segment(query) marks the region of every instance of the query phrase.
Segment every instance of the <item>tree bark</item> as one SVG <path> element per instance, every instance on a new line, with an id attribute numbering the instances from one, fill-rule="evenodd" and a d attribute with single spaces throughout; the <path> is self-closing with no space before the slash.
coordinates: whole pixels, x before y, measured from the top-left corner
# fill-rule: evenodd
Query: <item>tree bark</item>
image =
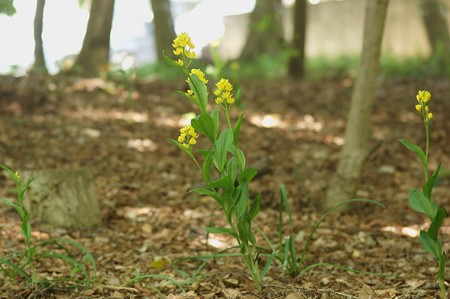
<path id="1" fill-rule="evenodd" d="M 256 0 L 255 8 L 250 17 L 249 32 L 248 32 L 246 44 L 243 49 L 238 60 L 252 60 L 263 54 L 277 55 L 282 47 L 284 43 L 283 29 L 282 27 L 280 10 L 281 8 L 281 4 L 280 0 Z"/>
<path id="2" fill-rule="evenodd" d="M 154 16 L 154 33 L 158 61 L 161 62 L 163 61 L 163 52 L 171 49 L 173 40 L 175 39 L 176 35 L 174 28 L 172 15 L 171 13 L 170 0 L 151 0 L 151 4 Z"/>
<path id="3" fill-rule="evenodd" d="M 35 15 L 34 20 L 34 38 L 35 42 L 34 57 L 35 58 L 32 70 L 39 73 L 48 74 L 48 71 L 46 65 L 44 54 L 42 34 L 43 30 L 43 20 L 45 4 L 45 0 L 37 0 Z"/>
<path id="4" fill-rule="evenodd" d="M 385 20 L 388 3 L 388 0 L 367 0 L 366 3 L 364 29 L 363 46 L 358 74 L 355 83 L 352 94 L 350 111 L 349 112 L 345 135 L 345 143 L 341 151 L 340 160 L 338 164 L 337 171 L 331 181 L 327 191 L 324 207 L 328 209 L 343 200 L 348 199 L 354 196 L 358 187 L 363 167 L 368 154 L 368 144 L 370 133 L 371 117 L 373 106 L 376 81 L 379 69 L 379 61 Z"/>
<path id="5" fill-rule="evenodd" d="M 440 0 L 422 0 L 421 3 L 422 18 L 427 34 L 431 49 L 431 58 L 435 63 L 440 73 L 450 72 L 450 36 L 444 7 L 444 3 Z"/>
<path id="6" fill-rule="evenodd" d="M 92 0 L 88 24 L 82 48 L 78 56 L 74 66 L 82 75 L 89 76 L 98 76 L 103 71 L 108 70 L 110 46 L 110 35 L 112 26 L 112 22 L 114 10 L 114 0 Z"/>
<path id="7" fill-rule="evenodd" d="M 293 52 L 289 60 L 288 67 L 288 73 L 289 77 L 293 78 L 300 79 L 304 77 L 305 51 L 306 30 L 307 22 L 307 0 L 296 0 L 294 6 L 294 30 L 292 43 L 291 48 Z"/>

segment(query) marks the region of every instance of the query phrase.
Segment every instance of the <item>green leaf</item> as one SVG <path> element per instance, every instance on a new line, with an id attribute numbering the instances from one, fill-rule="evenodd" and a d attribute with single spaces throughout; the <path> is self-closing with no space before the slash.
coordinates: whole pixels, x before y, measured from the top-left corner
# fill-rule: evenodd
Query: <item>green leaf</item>
<path id="1" fill-rule="evenodd" d="M 189 192 L 195 192 L 201 195 L 206 195 L 210 196 L 216 200 L 221 206 L 223 205 L 223 201 L 220 195 L 216 192 L 212 190 L 206 188 L 200 187 L 199 187 L 189 190 Z"/>
<path id="2" fill-rule="evenodd" d="M 444 280 L 445 276 L 446 260 L 446 256 L 445 252 L 443 252 L 440 258 L 439 263 L 439 268 L 438 275 L 440 279 Z"/>
<path id="3" fill-rule="evenodd" d="M 202 171 L 204 179 L 207 184 L 211 181 L 211 168 L 213 157 L 213 152 L 209 150 L 206 156 L 204 156 L 204 161 L 202 167 Z"/>
<path id="4" fill-rule="evenodd" d="M 250 182 L 254 177 L 257 173 L 256 169 L 252 168 L 253 167 L 248 167 L 245 171 L 241 173 L 241 174 L 238 178 L 239 183 L 246 182 Z"/>
<path id="5" fill-rule="evenodd" d="M 245 168 L 246 164 L 246 160 L 244 152 L 240 149 L 234 145 L 233 144 L 230 148 L 231 153 L 235 156 L 238 162 L 239 168 L 240 171 L 243 172 Z"/>
<path id="6" fill-rule="evenodd" d="M 247 182 L 242 182 L 237 188 L 238 191 L 235 206 L 236 218 L 240 219 L 244 216 L 250 203 L 249 195 L 248 184 Z"/>
<path id="7" fill-rule="evenodd" d="M 197 75 L 193 74 L 190 74 L 190 79 L 188 82 L 190 88 L 194 93 L 197 98 L 198 98 L 199 102 L 198 108 L 199 108 L 202 114 L 205 114 L 206 112 L 208 101 L 208 97 L 207 88 L 205 84 L 199 79 Z"/>
<path id="8" fill-rule="evenodd" d="M 420 190 L 414 188 L 410 191 L 409 198 L 409 202 L 411 207 L 418 212 L 422 213 L 428 216 L 431 220 L 435 217 L 437 210 L 436 204 L 432 201 L 428 200 Z"/>
<path id="9" fill-rule="evenodd" d="M 25 193 L 25 192 L 29 187 L 29 186 L 36 178 L 34 177 L 29 179 L 25 182 L 25 183 L 22 188 L 22 192 Z"/>
<path id="10" fill-rule="evenodd" d="M 199 104 L 198 99 L 194 97 L 190 96 L 184 92 L 180 91 L 176 91 L 176 93 L 182 96 L 187 99 L 187 100 L 191 102 L 196 106 L 200 105 Z"/>
<path id="11" fill-rule="evenodd" d="M 236 237 L 236 233 L 231 229 L 230 228 L 218 227 L 208 227 L 204 229 L 209 233 L 214 234 L 230 234 Z"/>
<path id="12" fill-rule="evenodd" d="M 232 144 L 232 134 L 231 129 L 227 128 L 222 131 L 219 136 L 216 142 L 215 147 L 215 152 L 214 159 L 218 168 L 218 170 L 222 173 L 224 169 L 227 159 L 227 154 L 230 149 L 230 145 Z"/>
<path id="13" fill-rule="evenodd" d="M 259 192 L 252 204 L 249 213 L 249 220 L 252 221 L 256 216 L 259 213 L 261 205 L 262 200 L 262 196 Z"/>
<path id="14" fill-rule="evenodd" d="M 420 230 L 419 240 L 422 246 L 425 250 L 426 251 L 433 256 L 439 261 L 440 261 L 442 250 L 440 243 L 438 241 L 434 241 L 431 237 L 427 232 L 422 230 L 421 232 Z"/>
<path id="15" fill-rule="evenodd" d="M 17 184 L 21 183 L 20 182 L 20 180 L 12 170 L 6 166 L 2 164 L 0 164 L 0 165 L 8 174 L 16 183 Z"/>
<path id="16" fill-rule="evenodd" d="M 238 144 L 238 138 L 240 131 L 241 126 L 243 121 L 244 115 L 244 113 L 241 113 L 236 121 L 235 125 L 233 129 L 233 143 L 236 147 Z"/>
<path id="17" fill-rule="evenodd" d="M 0 202 L 6 205 L 7 206 L 17 209 L 18 206 L 15 203 L 8 199 L 1 199 Z"/>
<path id="18" fill-rule="evenodd" d="M 185 67 L 181 66 L 174 60 L 170 58 L 163 53 L 163 57 L 166 63 L 167 63 L 171 66 L 173 66 L 177 68 L 179 70 L 186 76 L 189 74 Z"/>
<path id="19" fill-rule="evenodd" d="M 170 139 L 166 139 L 170 142 L 175 145 L 184 152 L 192 159 L 194 160 L 195 158 L 191 150 L 190 150 L 186 148 L 180 143 L 176 140 Z"/>
<path id="20" fill-rule="evenodd" d="M 234 156 L 230 158 L 227 163 L 227 173 L 230 177 L 232 181 L 235 181 L 237 177 L 237 173 L 238 165 L 236 158 Z"/>
<path id="21" fill-rule="evenodd" d="M 281 202 L 282 204 L 280 208 L 281 210 L 284 206 L 284 208 L 288 215 L 290 227 L 290 228 L 292 232 L 293 226 L 292 214 L 291 212 L 287 195 L 286 187 L 283 183 L 280 187 L 280 192 Z"/>
<path id="22" fill-rule="evenodd" d="M 412 144 L 406 140 L 404 139 L 399 139 L 399 142 L 411 151 L 415 152 L 419 158 L 423 165 L 427 165 L 426 160 L 425 154 L 421 148 L 416 145 Z"/>
<path id="23" fill-rule="evenodd" d="M 214 132 L 214 136 L 217 136 L 218 134 L 218 130 L 220 126 L 219 111 L 216 106 L 211 112 L 210 115 L 214 123 L 214 128 L 217 130 Z"/>
<path id="24" fill-rule="evenodd" d="M 14 6 L 14 1 L 12 0 L 1 0 L 0 3 L 0 15 L 3 14 L 5 14 L 10 17 L 14 15 L 16 13 L 16 9 Z"/>
<path id="25" fill-rule="evenodd" d="M 431 200 L 432 199 L 431 196 L 432 190 L 438 177 L 441 166 L 441 162 L 440 161 L 436 169 L 432 175 L 427 181 L 423 187 L 423 193 L 427 199 Z"/>
<path id="26" fill-rule="evenodd" d="M 208 114 L 202 113 L 195 118 L 191 120 L 191 125 L 199 132 L 203 134 L 209 138 L 213 145 L 214 143 L 215 145 L 216 137 L 216 133 L 217 129 L 215 128 L 215 124 L 212 118 Z"/>
<path id="27" fill-rule="evenodd" d="M 269 271 L 270 266 L 272 263 L 278 252 L 279 251 L 274 251 L 270 256 L 267 261 L 262 271 L 260 277 L 262 281 L 263 279 L 267 273 L 268 269 Z"/>
<path id="28" fill-rule="evenodd" d="M 240 239 L 242 243 L 247 244 L 250 239 L 251 239 L 250 235 L 252 234 L 249 224 L 247 221 L 240 221 L 242 220 L 238 221 L 237 228 L 239 232 L 239 239 Z"/>
<path id="29" fill-rule="evenodd" d="M 208 186 L 208 187 L 213 188 L 220 188 L 222 189 L 229 194 L 232 194 L 235 188 L 234 186 L 234 182 L 231 180 L 229 176 L 225 176 L 215 181 L 209 183 Z"/>
<path id="30" fill-rule="evenodd" d="M 442 226 L 445 218 L 447 215 L 446 211 L 443 207 L 439 207 L 435 216 L 428 230 L 428 233 L 431 238 L 435 241 L 437 241 L 437 235 L 439 230 Z"/>

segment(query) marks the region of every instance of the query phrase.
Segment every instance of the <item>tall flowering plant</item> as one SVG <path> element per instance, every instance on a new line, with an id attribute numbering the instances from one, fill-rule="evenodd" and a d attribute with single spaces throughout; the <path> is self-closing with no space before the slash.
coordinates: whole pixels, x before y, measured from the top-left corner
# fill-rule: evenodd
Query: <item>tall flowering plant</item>
<path id="1" fill-rule="evenodd" d="M 414 188 L 409 192 L 409 204 L 415 210 L 426 215 L 430 219 L 431 223 L 428 230 L 421 230 L 419 237 L 420 242 L 425 251 L 432 255 L 438 261 L 439 267 L 438 276 L 441 293 L 441 298 L 447 298 L 447 293 L 445 283 L 445 273 L 446 255 L 442 247 L 442 243 L 438 236 L 438 232 L 442 225 L 447 214 L 443 207 L 438 207 L 431 194 L 440 170 L 441 162 L 438 165 L 435 171 L 430 175 L 428 171 L 429 153 L 429 130 L 433 119 L 433 115 L 430 111 L 428 104 L 431 98 L 431 92 L 424 90 L 420 90 L 416 96 L 417 102 L 415 109 L 420 115 L 423 121 L 425 132 L 425 151 L 418 146 L 410 143 L 404 139 L 399 140 L 406 148 L 416 153 L 423 167 L 425 182 L 421 190 Z"/>
<path id="2" fill-rule="evenodd" d="M 200 194 L 210 196 L 219 204 L 225 216 L 228 227 L 207 227 L 206 231 L 213 234 L 229 234 L 236 239 L 245 264 L 257 288 L 261 290 L 261 282 L 275 254 L 270 257 L 264 269 L 260 271 L 258 263 L 256 240 L 252 227 L 252 221 L 259 212 L 262 198 L 261 193 L 250 201 L 249 184 L 257 173 L 255 169 L 247 166 L 244 152 L 239 148 L 238 137 L 244 116 L 242 112 L 234 121 L 229 114 L 235 101 L 233 86 L 228 79 L 222 78 L 216 84 L 213 92 L 215 105 L 210 109 L 208 95 L 207 80 L 204 73 L 199 69 L 189 69 L 191 63 L 196 54 L 192 51 L 195 47 L 187 33 L 180 33 L 173 42 L 173 54 L 178 58 L 172 59 L 164 54 L 164 59 L 168 64 L 177 68 L 187 77 L 186 81 L 190 88 L 186 91 L 177 92 L 194 104 L 198 110 L 198 115 L 192 119 L 190 125 L 181 128 L 178 139 L 168 139 L 189 156 L 202 173 L 206 187 L 198 187 L 191 190 Z M 203 135 L 208 139 L 210 144 L 210 148 L 193 151 L 197 141 Z M 221 125 L 221 116 L 225 117 L 226 121 Z M 202 158 L 202 166 L 197 159 L 198 155 Z M 213 176 L 214 170 L 218 173 L 218 177 Z"/>

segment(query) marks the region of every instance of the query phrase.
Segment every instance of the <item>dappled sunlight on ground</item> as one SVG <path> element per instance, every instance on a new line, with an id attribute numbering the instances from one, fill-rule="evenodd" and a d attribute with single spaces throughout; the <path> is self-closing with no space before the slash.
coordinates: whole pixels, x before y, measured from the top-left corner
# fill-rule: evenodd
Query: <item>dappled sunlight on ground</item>
<path id="1" fill-rule="evenodd" d="M 32 222 L 33 238 L 62 237 L 78 241 L 92 252 L 98 264 L 99 288 L 77 291 L 77 298 L 133 297 L 139 295 L 153 298 L 156 292 L 147 286 L 157 286 L 167 297 L 180 298 L 182 292 L 164 279 L 150 278 L 141 284 L 121 286 L 139 273 L 165 276 L 186 281 L 206 259 L 192 259 L 200 254 L 209 258 L 195 283 L 184 285 L 185 293 L 202 298 L 207 294 L 219 299 L 229 289 L 244 296 L 253 296 L 254 292 L 238 258 L 211 258 L 220 251 L 234 246 L 236 242 L 226 235 L 206 235 L 204 227 L 226 227 L 227 223 L 215 200 L 187 192 L 194 186 L 202 186 L 202 177 L 189 157 L 168 142 L 166 138 L 176 138 L 181 128 L 193 117 L 191 105 L 172 91 L 181 89 L 177 84 L 155 82 L 136 83 L 139 100 L 127 101 L 118 87 L 109 92 L 102 88 L 59 89 L 45 90 L 40 94 L 18 79 L 14 79 L 8 92 L 0 95 L 0 123 L 0 152 L 3 163 L 14 169 L 34 169 L 87 167 L 92 170 L 101 212 L 101 225 L 84 230 L 46 229 L 44 224 Z M 354 205 L 354 212 L 327 219 L 314 234 L 304 267 L 319 263 L 330 263 L 354 269 L 393 276 L 375 276 L 348 272 L 334 267 L 316 268 L 295 278 L 282 274 L 280 262 L 275 262 L 269 270 L 262 298 L 285 298 L 291 292 L 302 292 L 308 299 L 337 293 L 357 297 L 364 286 L 370 285 L 383 298 L 432 298 L 435 291 L 436 262 L 420 248 L 417 233 L 428 226 L 423 217 L 408 207 L 408 192 L 422 183 L 422 171 L 415 158 L 402 148 L 397 139 L 401 136 L 414 142 L 422 140 L 421 125 L 414 112 L 415 99 L 404 95 L 424 85 L 418 80 L 382 81 L 377 99 L 373 120 L 372 150 L 356 194 L 382 202 L 386 209 L 362 204 Z M 250 185 L 250 196 L 253 200 L 259 191 L 263 197 L 261 211 L 255 220 L 257 224 L 274 244 L 278 245 L 279 205 L 279 186 L 285 183 L 293 217 L 293 228 L 297 248 L 300 253 L 313 226 L 323 213 L 319 208 L 330 180 L 336 169 L 345 130 L 345 123 L 351 91 L 340 79 L 317 82 L 277 81 L 243 82 L 245 115 L 238 141 L 246 154 L 247 164 L 258 168 L 259 174 Z M 444 168 L 448 169 L 450 157 L 446 115 L 450 115 L 450 105 L 441 100 L 449 93 L 448 84 L 434 79 L 425 83 L 433 93 L 432 108 L 437 113 L 433 123 L 431 168 L 443 159 L 443 173 L 433 193 L 438 203 L 448 207 L 449 176 Z M 7 207 L 0 204 L 0 253 L 5 254 L 24 248 L 17 215 Z M 0 171 L 0 198 L 14 198 L 14 184 Z M 442 232 L 443 246 L 448 249 L 450 237 L 450 223 L 445 222 Z M 54 265 L 44 264 L 38 270 L 46 277 L 63 274 L 54 272 Z M 288 235 L 288 220 L 285 218 L 283 235 Z M 258 235 L 258 244 L 267 248 L 267 243 Z M 201 135 L 198 148 L 209 141 Z M 267 255 L 260 253 L 261 266 L 267 259 Z M 0 276 L 0 282 L 5 282 L 7 278 Z M 63 88 L 65 83 L 54 82 Z M 236 250 L 227 251 L 236 255 Z"/>

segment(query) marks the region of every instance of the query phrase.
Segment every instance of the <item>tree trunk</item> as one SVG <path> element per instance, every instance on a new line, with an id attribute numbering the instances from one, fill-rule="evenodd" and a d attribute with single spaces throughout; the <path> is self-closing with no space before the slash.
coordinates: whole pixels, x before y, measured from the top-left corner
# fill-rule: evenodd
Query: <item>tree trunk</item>
<path id="1" fill-rule="evenodd" d="M 368 154 L 368 144 L 370 133 L 371 116 L 372 112 L 377 75 L 378 75 L 382 38 L 386 14 L 388 4 L 388 0 L 367 0 L 366 4 L 364 30 L 363 46 L 358 74 L 355 83 L 352 94 L 350 111 L 349 112 L 345 135 L 345 143 L 341 151 L 340 160 L 338 164 L 337 171 L 331 181 L 327 191 L 324 207 L 328 209 L 337 203 L 354 196 L 358 187 L 363 167 Z"/>
<path id="2" fill-rule="evenodd" d="M 36 6 L 35 16 L 34 21 L 34 38 L 35 42 L 34 57 L 35 58 L 32 70 L 40 73 L 47 74 L 48 72 L 46 65 L 44 54 L 43 45 L 42 35 L 43 29 L 43 18 L 44 14 L 45 0 L 38 0 Z"/>
<path id="3" fill-rule="evenodd" d="M 255 8 L 250 17 L 249 31 L 247 37 L 246 45 L 245 45 L 239 58 L 241 60 L 252 60 L 262 54 L 277 55 L 282 47 L 284 41 L 283 30 L 281 20 L 281 4 L 280 0 L 256 0 Z"/>
<path id="4" fill-rule="evenodd" d="M 421 5 L 422 17 L 432 52 L 430 57 L 435 63 L 440 73 L 450 72 L 450 37 L 444 6 L 441 0 L 422 0 Z"/>
<path id="5" fill-rule="evenodd" d="M 290 57 L 288 67 L 288 73 L 289 77 L 300 79 L 304 77 L 305 51 L 306 30 L 307 20 L 307 0 L 296 0 L 294 6 L 294 30 L 292 43 L 291 48 L 294 54 Z"/>
<path id="6" fill-rule="evenodd" d="M 84 75 L 89 76 L 98 76 L 103 71 L 108 70 L 110 46 L 110 35 L 112 26 L 112 22 L 114 10 L 114 0 L 92 0 L 88 24 L 82 48 L 78 56 L 74 67 Z"/>
<path id="7" fill-rule="evenodd" d="M 151 0 L 151 4 L 154 16 L 154 32 L 158 62 L 163 62 L 163 51 L 169 51 L 172 47 L 172 43 L 176 36 L 173 23 L 170 4 L 170 0 Z"/>

